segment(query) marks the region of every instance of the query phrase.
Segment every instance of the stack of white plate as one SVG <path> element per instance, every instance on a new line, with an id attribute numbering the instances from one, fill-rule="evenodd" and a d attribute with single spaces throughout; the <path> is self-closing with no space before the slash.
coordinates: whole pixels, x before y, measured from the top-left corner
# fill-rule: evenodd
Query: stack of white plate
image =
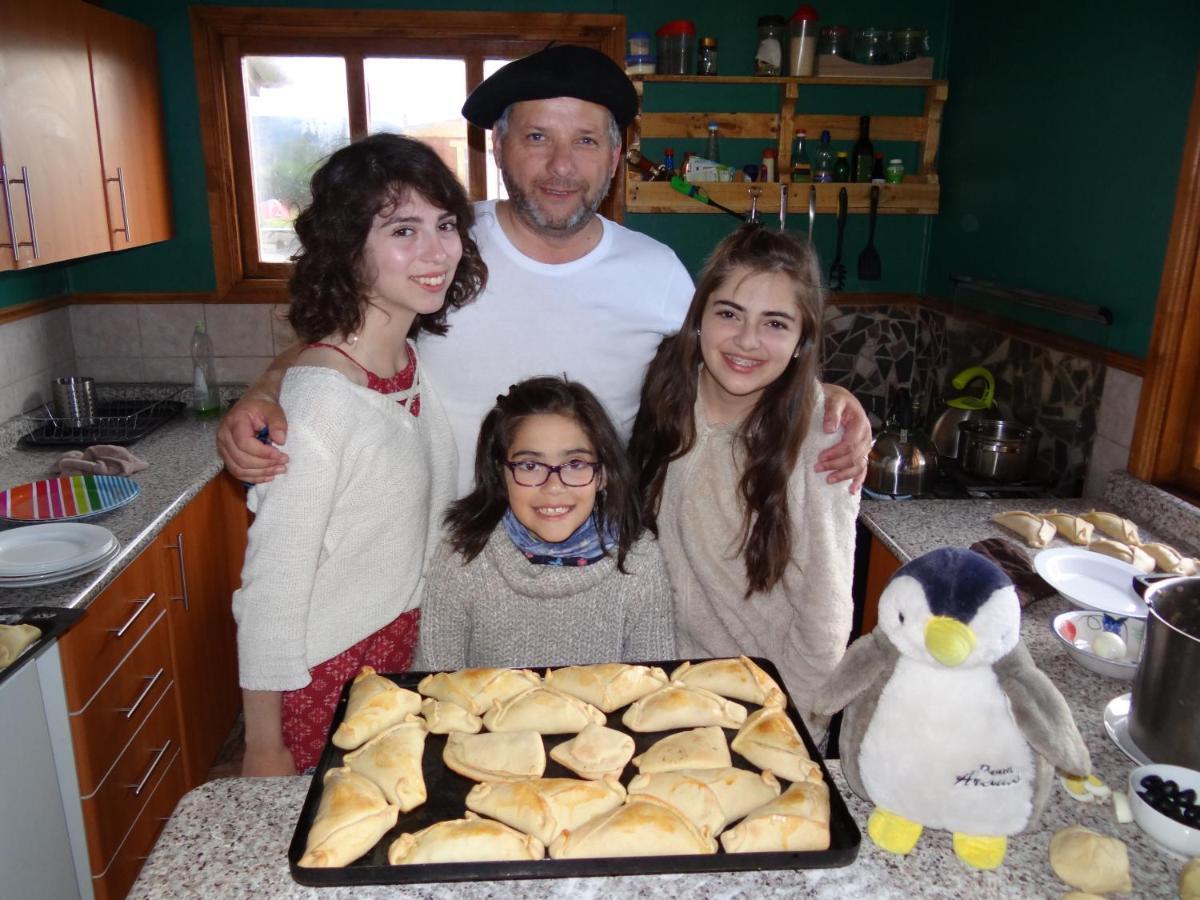
<path id="1" fill-rule="evenodd" d="M 100 526 L 82 523 L 48 523 L 32 525 L 0 531 L 0 587 L 31 587 L 66 580 L 92 571 L 109 563 L 120 550 L 119 542 L 109 530 Z"/>

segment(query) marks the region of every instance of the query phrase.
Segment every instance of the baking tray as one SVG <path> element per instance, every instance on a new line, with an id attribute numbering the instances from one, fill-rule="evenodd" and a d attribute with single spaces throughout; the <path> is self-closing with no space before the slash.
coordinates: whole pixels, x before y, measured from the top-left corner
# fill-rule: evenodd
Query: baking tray
<path id="1" fill-rule="evenodd" d="M 28 624 L 39 628 L 42 632 L 41 636 L 22 652 L 16 660 L 6 667 L 0 669 L 0 684 L 40 652 L 43 647 L 55 640 L 84 615 L 84 609 L 30 606 L 20 607 L 0 608 L 0 624 L 13 625 Z"/>
<path id="2" fill-rule="evenodd" d="M 849 865 L 856 858 L 862 836 L 789 696 L 786 709 L 814 761 L 818 763 L 830 791 L 830 847 L 824 851 L 755 853 L 726 853 L 718 842 L 717 854 L 595 858 L 504 862 L 445 863 L 392 866 L 387 861 L 387 848 L 403 832 L 415 832 L 444 820 L 461 818 L 466 811 L 465 797 L 476 782 L 447 769 L 441 758 L 447 736 L 428 734 L 425 746 L 423 768 L 428 797 L 426 803 L 403 815 L 370 852 L 348 866 L 337 868 L 311 868 L 298 866 L 321 795 L 324 772 L 341 765 L 344 752 L 327 741 L 309 788 L 288 852 L 289 867 L 295 882 L 315 887 L 574 877 L 788 869 L 830 868 Z M 633 736 L 636 756 L 673 731 L 632 733 L 621 723 L 625 706 L 607 715 L 608 726 Z M 551 759 L 549 749 L 575 735 L 543 735 L 547 759 L 544 777 L 580 777 Z M 428 671 L 386 676 L 399 686 L 413 690 Z M 342 690 L 331 727 L 331 735 L 344 717 L 350 682 Z M 780 686 L 785 683 L 769 660 L 753 658 Z M 643 663 L 672 672 L 683 660 Z M 638 771 L 631 762 L 620 779 L 625 787 Z M 731 751 L 733 766 L 760 771 Z M 738 701 L 753 713 L 755 704 Z M 737 729 L 724 729 L 731 741 Z"/>
<path id="3" fill-rule="evenodd" d="M 128 445 L 136 442 L 179 414 L 187 406 L 182 401 L 166 398 L 158 401 L 134 400 L 114 400 L 97 403 L 95 416 L 86 424 L 74 428 L 66 419 L 57 419 L 48 414 L 30 417 L 38 426 L 19 439 L 17 446 L 22 449 L 45 447 L 85 447 L 97 444 Z"/>

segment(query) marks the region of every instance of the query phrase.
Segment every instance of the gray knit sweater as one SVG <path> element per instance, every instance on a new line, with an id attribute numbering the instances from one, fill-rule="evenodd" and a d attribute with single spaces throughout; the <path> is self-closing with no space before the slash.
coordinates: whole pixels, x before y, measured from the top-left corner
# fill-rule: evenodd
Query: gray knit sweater
<path id="1" fill-rule="evenodd" d="M 584 567 L 564 567 L 533 564 L 516 548 L 500 524 L 492 534 L 483 551 L 468 564 L 444 542 L 429 568 L 422 608 L 420 642 L 414 669 L 445 670 L 481 666 L 540 666 L 600 662 L 674 660 L 675 656 L 670 586 L 657 542 L 648 533 L 633 545 L 625 560 L 626 575 L 621 573 L 613 556 Z"/>

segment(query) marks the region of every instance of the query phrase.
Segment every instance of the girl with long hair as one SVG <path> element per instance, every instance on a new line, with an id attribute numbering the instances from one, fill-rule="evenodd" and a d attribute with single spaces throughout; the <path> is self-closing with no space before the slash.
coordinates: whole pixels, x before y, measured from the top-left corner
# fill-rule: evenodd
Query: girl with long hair
<path id="1" fill-rule="evenodd" d="M 289 420 L 288 449 L 293 454 L 287 473 L 252 489 L 247 501 L 255 513 L 240 587 L 233 599 L 246 725 L 245 775 L 288 775 L 317 764 L 343 683 L 366 664 L 391 673 L 408 669 L 417 638 L 422 572 L 435 545 L 439 518 L 454 495 L 456 457 L 449 425 L 437 395 L 422 373 L 411 338 L 420 332 L 444 333 L 447 309 L 473 300 L 486 281 L 486 269 L 470 236 L 473 208 L 456 177 L 429 146 L 397 135 L 376 134 L 336 151 L 312 177 L 312 201 L 294 223 L 302 247 L 294 258 L 289 321 L 305 347 L 284 377 L 280 400 Z"/>
<path id="2" fill-rule="evenodd" d="M 476 448 L 474 490 L 452 505 L 446 517 L 447 536 L 430 570 L 422 608 L 420 666 L 440 670 L 482 666 L 537 666 L 579 663 L 673 659 L 675 650 L 670 591 L 657 542 L 642 530 L 636 482 L 613 424 L 594 395 L 583 385 L 560 378 L 538 377 L 513 385 L 483 420 Z"/>
<path id="3" fill-rule="evenodd" d="M 677 650 L 682 657 L 757 655 L 775 661 L 795 702 L 816 737 L 822 739 L 827 722 L 814 720 L 810 712 L 814 695 L 844 653 L 852 620 L 851 588 L 858 498 L 813 471 L 817 455 L 842 437 L 822 431 L 824 399 L 817 379 L 824 302 L 816 256 L 810 245 L 784 233 L 748 225 L 724 240 L 707 261 L 681 331 L 663 342 L 648 370 L 630 445 L 642 492 L 646 521 L 657 532 L 673 589 Z"/>

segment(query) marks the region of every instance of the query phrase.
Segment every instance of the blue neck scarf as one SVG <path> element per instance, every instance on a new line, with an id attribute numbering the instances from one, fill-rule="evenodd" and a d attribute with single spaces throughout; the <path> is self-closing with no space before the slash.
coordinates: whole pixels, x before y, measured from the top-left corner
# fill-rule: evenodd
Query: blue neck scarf
<path id="1" fill-rule="evenodd" d="M 556 543 L 542 541 L 518 520 L 510 507 L 505 513 L 502 522 L 508 536 L 515 546 L 532 564 L 564 566 L 586 566 L 605 558 L 605 549 L 617 545 L 618 536 L 616 530 L 610 527 L 602 538 L 595 524 L 595 515 L 589 515 L 583 524 L 565 541 Z"/>

